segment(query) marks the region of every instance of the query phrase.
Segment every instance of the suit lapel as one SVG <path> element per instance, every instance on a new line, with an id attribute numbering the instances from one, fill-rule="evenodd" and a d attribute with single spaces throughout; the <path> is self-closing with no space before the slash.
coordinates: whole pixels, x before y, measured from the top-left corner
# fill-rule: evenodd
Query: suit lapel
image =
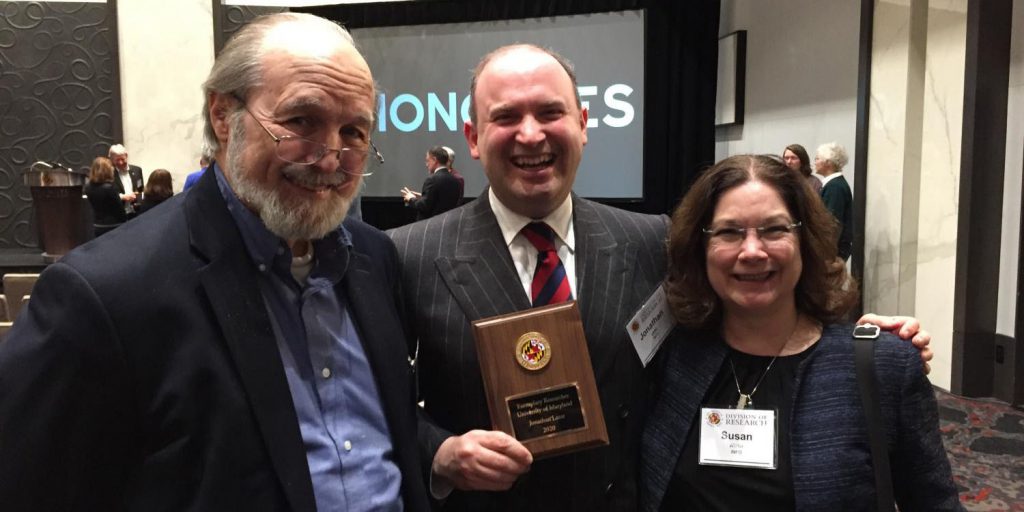
<path id="1" fill-rule="evenodd" d="M 618 243 L 602 221 L 590 202 L 573 195 L 574 210 L 573 214 L 576 244 L 576 268 L 578 297 L 582 321 L 585 326 L 590 354 L 598 382 L 606 371 L 610 371 L 622 347 L 617 344 L 598 343 L 599 340 L 617 340 L 621 337 L 613 333 L 625 333 L 625 326 L 607 324 L 609 314 L 624 303 L 633 303 L 632 292 L 628 285 L 632 284 L 636 260 L 636 246 L 631 243 Z"/>
<path id="2" fill-rule="evenodd" d="M 114 179 L 112 180 L 120 195 L 125 193 L 123 184 L 118 170 L 115 169 Z M 131 175 L 130 171 L 128 175 Z"/>
<path id="3" fill-rule="evenodd" d="M 678 460 L 706 393 L 724 361 L 728 351 L 726 345 L 715 336 L 705 333 L 697 333 L 678 328 L 666 341 L 670 349 L 663 373 L 664 379 L 659 393 L 658 404 L 648 422 L 644 433 L 641 478 L 649 494 L 648 505 L 659 505 L 665 494 Z"/>
<path id="4" fill-rule="evenodd" d="M 129 175 L 131 179 L 133 189 L 140 190 L 144 187 L 142 185 L 143 181 L 142 174 L 142 169 L 137 166 L 133 166 L 129 165 Z"/>
<path id="5" fill-rule="evenodd" d="M 407 368 L 393 364 L 397 360 L 401 360 L 401 354 L 387 352 L 389 347 L 403 347 L 403 343 L 387 339 L 394 336 L 400 339 L 403 335 L 399 326 L 393 324 L 396 315 L 389 314 L 395 307 L 387 302 L 387 295 L 381 291 L 387 289 L 384 283 L 374 280 L 371 271 L 371 261 L 368 255 L 353 247 L 349 252 L 349 265 L 341 284 L 346 303 L 351 313 L 365 353 L 370 364 L 388 419 L 396 417 L 391 407 L 405 403 L 396 393 L 402 389 L 408 378 L 405 372 Z M 348 298 L 359 298 L 352 301 Z"/>
<path id="6" fill-rule="evenodd" d="M 186 198 L 186 212 L 193 248 L 210 262 L 200 270 L 200 281 L 213 309 L 230 354 L 234 361 L 263 437 L 265 447 L 292 509 L 298 511 L 314 511 L 315 503 L 305 450 L 285 374 L 265 305 L 258 287 L 256 274 L 244 248 L 244 244 L 220 194 L 214 173 L 207 173 L 196 186 L 196 190 Z"/>
<path id="7" fill-rule="evenodd" d="M 531 308 L 531 304 L 523 288 L 496 219 L 490 207 L 486 190 L 472 205 L 464 209 L 461 219 L 454 257 L 442 256 L 435 259 L 435 266 L 469 321 Z"/>

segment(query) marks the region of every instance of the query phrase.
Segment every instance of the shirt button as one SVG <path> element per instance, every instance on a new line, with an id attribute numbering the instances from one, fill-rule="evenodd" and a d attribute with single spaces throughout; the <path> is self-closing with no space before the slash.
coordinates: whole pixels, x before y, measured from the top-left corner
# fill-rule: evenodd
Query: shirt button
<path id="1" fill-rule="evenodd" d="M 331 377 L 331 370 L 326 367 L 322 369 L 321 373 L 322 377 L 326 379 Z"/>
<path id="2" fill-rule="evenodd" d="M 350 440 L 346 440 L 345 442 L 344 440 L 343 446 L 346 451 L 351 451 L 352 447 L 352 444 Z"/>
<path id="3" fill-rule="evenodd" d="M 266 266 L 266 265 L 261 263 L 261 264 L 258 265 L 258 270 L 261 272 L 265 272 L 267 267 Z"/>

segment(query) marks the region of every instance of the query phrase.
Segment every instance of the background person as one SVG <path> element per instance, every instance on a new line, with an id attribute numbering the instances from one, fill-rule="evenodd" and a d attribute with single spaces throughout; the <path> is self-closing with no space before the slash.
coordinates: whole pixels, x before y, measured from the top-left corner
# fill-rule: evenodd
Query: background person
<path id="1" fill-rule="evenodd" d="M 674 315 L 683 327 L 662 347 L 661 389 L 644 432 L 642 459 L 642 510 L 873 510 L 876 506 L 873 470 L 854 364 L 852 326 L 840 323 L 857 299 L 857 285 L 843 267 L 834 268 L 836 227 L 829 214 L 796 174 L 771 156 L 735 156 L 719 162 L 696 181 L 674 213 L 669 238 L 669 270 L 665 289 Z M 916 349 L 885 332 L 874 342 L 875 368 L 896 500 L 901 510 L 961 510 L 957 493 L 939 433 L 937 405 Z M 759 413 L 774 411 L 774 425 L 754 430 L 730 424 L 721 431 L 731 432 L 748 458 L 726 462 L 764 462 L 748 455 L 759 442 L 775 469 L 727 466 L 713 456 L 700 462 L 701 445 L 718 440 L 712 408 Z M 738 436 L 749 432 L 750 441 Z"/>
<path id="2" fill-rule="evenodd" d="M 138 209 L 138 213 L 141 214 L 145 212 L 173 196 L 173 186 L 171 173 L 164 169 L 156 169 L 150 175 L 146 183 L 142 201 Z"/>
<path id="3" fill-rule="evenodd" d="M 822 186 L 822 182 L 812 171 L 809 157 L 807 152 L 803 146 L 798 144 L 792 144 L 786 147 L 782 155 L 783 160 L 787 167 L 802 174 L 808 183 L 816 193 L 820 194 Z"/>
<path id="4" fill-rule="evenodd" d="M 423 220 L 448 211 L 458 206 L 461 196 L 461 189 L 458 181 L 450 172 L 448 167 L 449 159 L 449 154 L 442 146 L 434 146 L 428 150 L 425 156 L 425 164 L 429 175 L 423 183 L 422 192 L 416 192 L 404 186 L 401 191 L 405 205 L 414 208 L 417 212 L 416 220 Z"/>
<path id="5" fill-rule="evenodd" d="M 463 175 L 455 168 L 455 151 L 451 148 L 447 146 L 441 146 L 448 153 L 449 157 L 448 168 L 451 173 L 459 183 L 459 196 L 460 202 L 464 195 L 465 181 Z"/>
<path id="6" fill-rule="evenodd" d="M 132 218 L 136 213 L 136 203 L 140 200 L 144 187 L 143 171 L 140 167 L 128 164 L 128 150 L 121 144 L 113 144 L 108 151 L 108 156 L 112 162 L 115 169 L 115 178 L 113 182 L 118 191 L 128 218 Z"/>
<path id="7" fill-rule="evenodd" d="M 107 157 L 96 157 L 91 164 L 87 183 L 83 189 L 93 211 L 93 219 L 94 237 L 98 237 L 121 225 L 128 219 L 118 192 L 114 184 L 114 168 L 112 163 Z"/>
<path id="8" fill-rule="evenodd" d="M 838 257 L 845 261 L 849 259 L 853 249 L 854 230 L 853 215 L 853 201 L 852 192 L 842 173 L 842 169 L 848 162 L 847 152 L 841 145 L 833 142 L 820 145 L 816 151 L 815 166 L 816 172 L 823 177 L 822 181 L 821 198 L 840 226 L 837 242 Z"/>
<path id="9" fill-rule="evenodd" d="M 188 190 L 197 183 L 202 175 L 206 170 L 211 162 L 212 158 L 208 153 L 210 150 L 205 147 L 199 161 L 200 168 L 187 176 L 183 186 L 183 191 Z"/>

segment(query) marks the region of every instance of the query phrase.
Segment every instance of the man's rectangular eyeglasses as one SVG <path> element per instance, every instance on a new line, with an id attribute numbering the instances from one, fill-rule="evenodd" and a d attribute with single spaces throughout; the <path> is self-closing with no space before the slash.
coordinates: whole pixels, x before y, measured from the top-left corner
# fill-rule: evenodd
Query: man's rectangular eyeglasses
<path id="1" fill-rule="evenodd" d="M 367 168 L 367 158 L 371 151 L 377 164 L 383 164 L 384 160 L 382 155 L 372 141 L 367 141 L 367 147 L 363 148 L 354 147 L 330 148 L 325 144 L 297 136 L 289 135 L 278 136 L 271 132 L 248 108 L 245 102 L 241 98 L 235 97 L 242 106 L 257 123 L 275 142 L 277 156 L 282 160 L 291 163 L 303 165 L 312 165 L 318 162 L 331 152 L 337 152 L 341 170 L 347 174 L 355 176 L 367 176 L 372 175 L 373 171 Z"/>
<path id="2" fill-rule="evenodd" d="M 703 228 L 702 232 L 709 237 L 712 242 L 718 245 L 729 246 L 739 246 L 747 237 L 749 231 L 754 230 L 758 238 L 764 243 L 768 244 L 789 239 L 792 234 L 803 225 L 800 221 L 792 223 L 782 223 L 756 227 L 737 227 Z"/>

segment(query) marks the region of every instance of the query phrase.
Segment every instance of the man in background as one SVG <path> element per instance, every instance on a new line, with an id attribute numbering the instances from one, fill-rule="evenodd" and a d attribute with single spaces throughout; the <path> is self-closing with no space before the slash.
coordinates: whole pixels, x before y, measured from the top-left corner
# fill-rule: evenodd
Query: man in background
<path id="1" fill-rule="evenodd" d="M 197 170 L 191 173 L 187 176 L 183 186 L 183 191 L 189 189 L 196 184 L 211 162 L 211 158 L 209 155 L 209 149 L 205 148 L 204 149 L 199 161 L 200 169 Z"/>
<path id="2" fill-rule="evenodd" d="M 114 165 L 115 171 L 114 186 L 119 190 L 119 196 L 124 204 L 126 213 L 129 218 L 134 217 L 136 203 L 140 200 L 144 187 L 143 171 L 140 167 L 128 164 L 128 150 L 121 144 L 113 144 L 108 151 L 108 156 Z"/>
<path id="3" fill-rule="evenodd" d="M 414 208 L 417 212 L 416 220 L 426 219 L 448 211 L 458 206 L 462 196 L 459 182 L 451 173 L 448 166 L 450 156 L 443 146 L 434 146 L 428 150 L 425 156 L 425 164 L 429 175 L 423 183 L 422 192 L 416 192 L 404 186 L 401 191 L 405 205 Z"/>

